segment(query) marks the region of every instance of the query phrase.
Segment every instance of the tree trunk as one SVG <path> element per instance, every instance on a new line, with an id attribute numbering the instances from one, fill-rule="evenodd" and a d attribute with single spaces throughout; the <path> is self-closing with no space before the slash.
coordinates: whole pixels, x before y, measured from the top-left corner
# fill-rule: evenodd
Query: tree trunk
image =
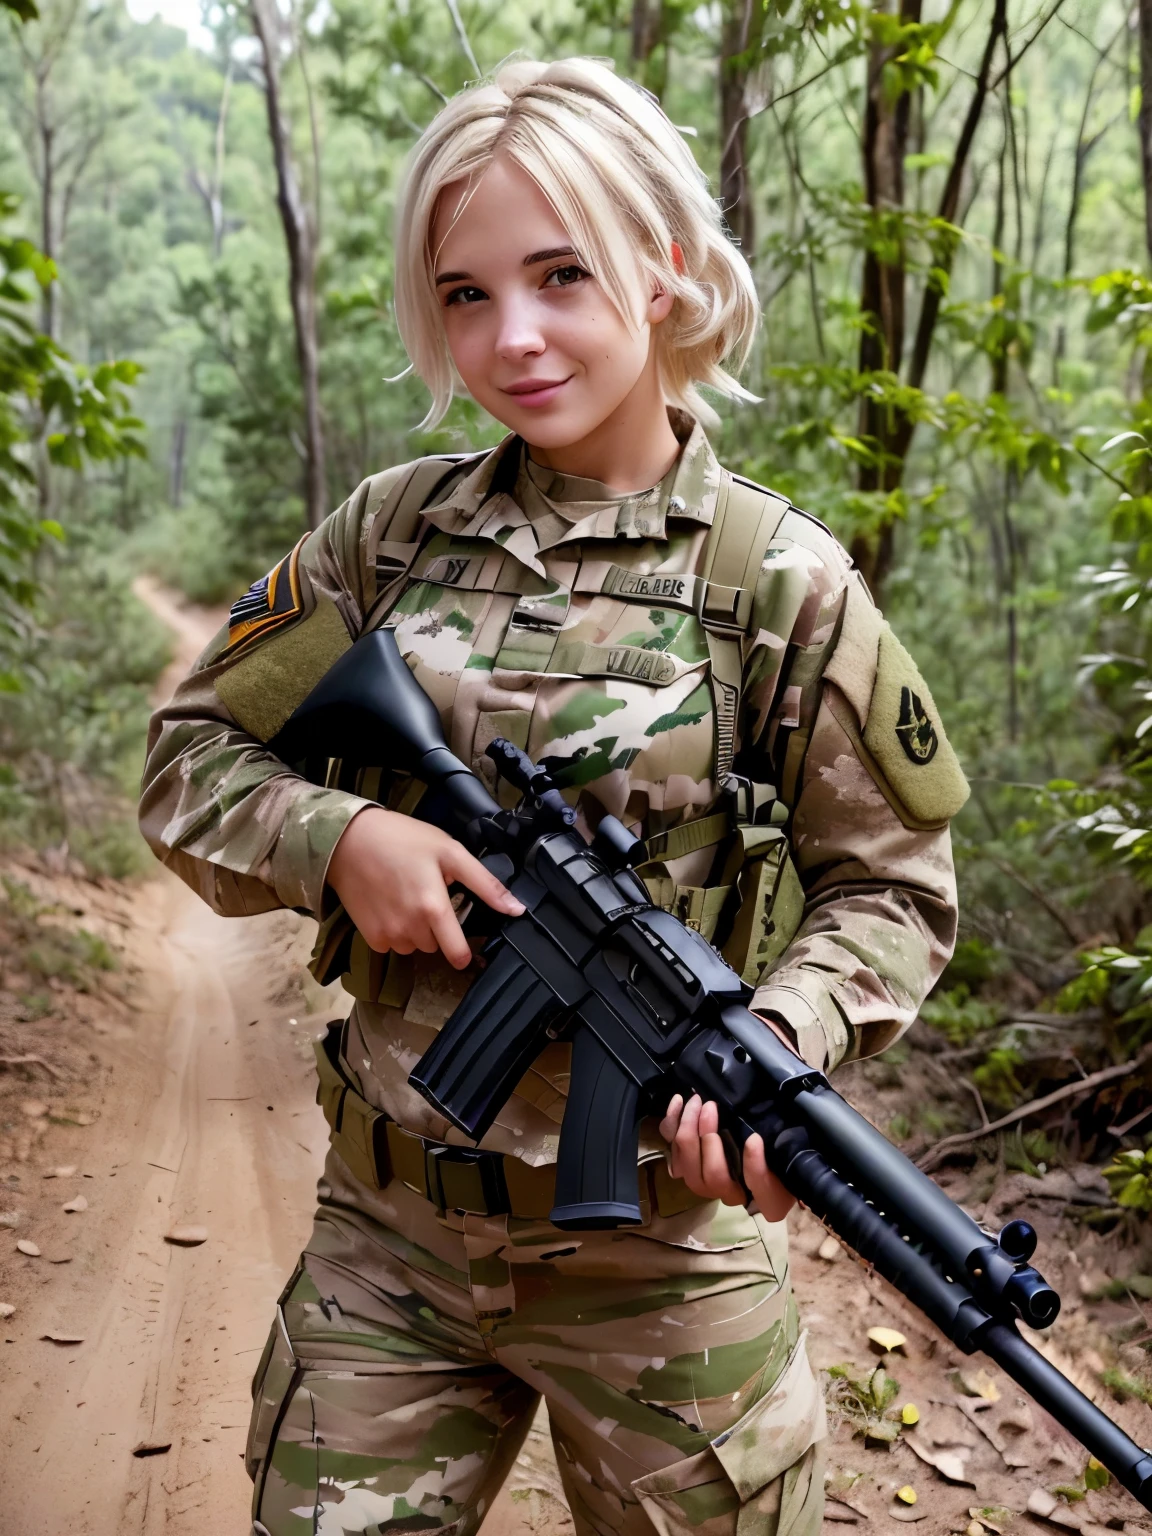
<path id="1" fill-rule="evenodd" d="M 316 254 L 313 222 L 303 199 L 293 157 L 289 124 L 283 107 L 279 61 L 280 26 L 274 0 L 249 0 L 249 12 L 262 55 L 268 123 L 277 179 L 277 200 L 289 261 L 289 288 L 304 409 L 304 493 L 308 525 L 316 528 L 328 513 L 324 441 L 321 415 L 316 300 Z"/>
<path id="2" fill-rule="evenodd" d="M 865 200 L 874 217 L 904 212 L 904 163 L 908 148 L 913 94 L 904 91 L 894 100 L 886 86 L 885 71 L 900 49 L 874 42 L 869 53 L 862 148 Z M 897 228 L 890 241 L 876 228 L 864 259 L 861 295 L 862 321 L 858 366 L 862 373 L 884 370 L 899 375 L 904 353 L 906 266 L 903 238 Z M 860 465 L 857 487 L 863 492 L 891 491 L 900 485 L 903 464 L 893 452 L 898 424 L 891 409 L 866 394 L 860 401 L 858 429 L 861 437 L 878 448 L 883 461 Z M 892 524 L 886 521 L 875 536 L 860 534 L 853 540 L 852 557 L 870 584 L 878 587 L 891 561 Z M 920 22 L 921 0 L 900 0 L 900 21 L 908 23 Z M 887 12 L 887 0 L 877 7 Z"/>
<path id="3" fill-rule="evenodd" d="M 1145 199 L 1145 224 L 1146 244 L 1152 258 L 1152 0 L 1139 0 L 1138 9 L 1140 47 L 1141 101 L 1139 116 L 1139 126 Z"/>
<path id="4" fill-rule="evenodd" d="M 991 86 L 992 63 L 1001 38 L 1007 47 L 1007 0 L 995 0 L 985 48 L 936 216 L 951 225 L 957 222 L 961 193 L 975 136 Z M 955 244 L 945 239 L 938 248 L 935 262 L 944 280 L 930 279 L 924 293 L 905 381 L 913 389 L 922 388 L 934 340 L 943 296 L 954 258 Z M 878 600 L 893 557 L 893 524 L 887 521 L 870 540 L 854 539 L 852 553 Z M 881 444 L 892 460 L 876 473 L 881 488 L 892 491 L 901 485 L 915 429 L 915 421 L 902 413 L 895 413 Z M 881 307 L 887 298 L 889 319 L 894 322 L 896 312 L 892 308 L 893 274 L 885 280 L 881 274 L 873 303 L 865 292 L 864 309 L 884 321 Z M 898 133 L 894 122 L 890 136 L 875 135 L 875 151 L 892 144 Z M 901 15 L 913 20 L 913 0 L 902 0 Z M 869 174 L 868 128 L 865 132 L 865 175 Z M 872 70 L 870 66 L 868 114 L 872 111 Z M 895 340 L 894 331 L 885 338 L 890 348 Z M 907 118 L 902 132 L 907 140 Z"/>
<path id="5" fill-rule="evenodd" d="M 759 0 L 728 0 L 723 21 L 719 78 L 721 159 L 720 174 L 721 205 L 727 222 L 746 259 L 751 261 L 756 246 L 752 191 L 746 163 L 748 114 L 746 102 L 746 90 L 749 74 L 747 55 L 759 29 L 762 10 Z"/>
<path id="6" fill-rule="evenodd" d="M 40 244 L 43 255 L 54 262 L 57 256 L 53 212 L 55 193 L 54 125 L 48 120 L 47 110 L 42 91 L 37 92 L 37 127 L 41 148 L 41 215 Z M 41 314 L 40 327 L 43 333 L 55 341 L 57 325 L 56 302 L 56 283 L 54 279 L 46 283 L 41 290 Z"/>

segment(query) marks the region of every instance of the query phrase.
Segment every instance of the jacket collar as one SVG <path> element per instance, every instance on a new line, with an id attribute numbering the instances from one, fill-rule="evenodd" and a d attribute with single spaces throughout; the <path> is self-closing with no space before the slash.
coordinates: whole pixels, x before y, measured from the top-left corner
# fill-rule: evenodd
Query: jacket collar
<path id="1" fill-rule="evenodd" d="M 683 450 L 659 486 L 598 508 L 571 525 L 551 544 L 540 547 L 534 527 L 513 496 L 524 450 L 523 440 L 510 433 L 466 474 L 443 500 L 424 510 L 423 517 L 443 532 L 460 537 L 490 540 L 543 575 L 538 557 L 546 548 L 588 540 L 639 539 L 667 539 L 669 521 L 710 526 L 715 514 L 721 469 L 701 425 L 686 413 L 670 410 L 670 419 Z"/>

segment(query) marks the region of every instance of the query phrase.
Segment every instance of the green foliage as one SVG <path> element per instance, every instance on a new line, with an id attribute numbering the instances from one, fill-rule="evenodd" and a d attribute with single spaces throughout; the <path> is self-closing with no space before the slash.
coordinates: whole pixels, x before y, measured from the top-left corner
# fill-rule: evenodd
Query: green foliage
<path id="1" fill-rule="evenodd" d="M 3 877 L 4 896 L 0 901 L 0 922 L 4 929 L 9 963 L 26 972 L 35 979 L 66 983 L 82 993 L 92 990 L 96 973 L 116 971 L 120 963 L 106 941 L 82 928 L 74 929 L 62 925 L 57 907 L 39 901 L 24 882 Z M 30 1019 L 46 1016 L 52 1009 L 51 998 L 45 994 L 32 992 L 23 996 L 24 1011 Z"/>
<path id="2" fill-rule="evenodd" d="M 969 984 L 962 982 L 947 991 L 937 990 L 921 1010 L 921 1017 L 935 1029 L 941 1032 L 954 1046 L 965 1046 L 979 1035 L 993 1028 L 998 1021 L 999 1011 L 995 1006 L 972 995 Z"/>
<path id="3" fill-rule="evenodd" d="M 828 1367 L 828 1374 L 831 1379 L 830 1401 L 840 1409 L 859 1433 L 869 1440 L 890 1443 L 899 1438 L 901 1427 L 900 1411 L 891 1407 L 899 1393 L 899 1383 L 887 1373 L 882 1365 L 860 1376 L 854 1375 L 854 1368 L 844 1364 Z"/>
<path id="4" fill-rule="evenodd" d="M 1135 1149 L 1117 1152 L 1109 1165 L 1102 1172 L 1118 1205 L 1146 1214 L 1152 1212 L 1152 1144 L 1144 1150 Z"/>

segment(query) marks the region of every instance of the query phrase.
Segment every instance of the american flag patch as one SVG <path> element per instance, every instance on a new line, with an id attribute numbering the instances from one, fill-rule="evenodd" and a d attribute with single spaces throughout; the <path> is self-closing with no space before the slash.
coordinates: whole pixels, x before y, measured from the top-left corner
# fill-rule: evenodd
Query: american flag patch
<path id="1" fill-rule="evenodd" d="M 252 584 L 248 591 L 231 606 L 229 618 L 229 648 L 234 647 L 270 630 L 278 628 L 300 614 L 303 608 L 298 571 L 299 557 L 304 540 L 302 538 L 294 549 L 268 573 Z"/>

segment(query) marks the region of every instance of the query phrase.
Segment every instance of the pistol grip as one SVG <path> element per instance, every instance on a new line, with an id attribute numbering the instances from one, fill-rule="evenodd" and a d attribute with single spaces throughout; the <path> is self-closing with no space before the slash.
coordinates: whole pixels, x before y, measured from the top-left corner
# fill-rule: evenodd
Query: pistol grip
<path id="1" fill-rule="evenodd" d="M 642 1223 L 638 1198 L 639 1088 L 588 1029 L 580 1027 L 573 1038 L 571 1079 L 558 1150 L 556 1202 L 549 1218 L 554 1225 L 567 1230 L 601 1230 Z"/>

